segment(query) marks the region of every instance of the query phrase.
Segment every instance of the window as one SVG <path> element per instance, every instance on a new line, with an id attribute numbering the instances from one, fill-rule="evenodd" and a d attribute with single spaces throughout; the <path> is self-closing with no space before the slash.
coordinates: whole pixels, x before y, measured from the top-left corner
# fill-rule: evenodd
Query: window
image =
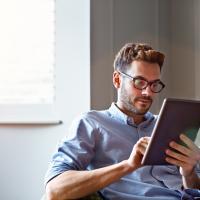
<path id="1" fill-rule="evenodd" d="M 0 0 L 0 24 L 1 28 L 0 35 L 0 111 L 0 122 L 6 123 L 7 122 L 47 122 L 55 119 L 54 107 L 55 99 L 55 0 Z"/>

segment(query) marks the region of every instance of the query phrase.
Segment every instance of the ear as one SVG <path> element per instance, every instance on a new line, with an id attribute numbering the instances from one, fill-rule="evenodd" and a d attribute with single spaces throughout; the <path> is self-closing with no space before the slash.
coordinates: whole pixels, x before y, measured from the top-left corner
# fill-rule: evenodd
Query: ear
<path id="1" fill-rule="evenodd" d="M 121 83 L 121 77 L 119 72 L 118 71 L 114 71 L 113 74 L 113 84 L 116 89 L 118 89 L 120 87 Z"/>

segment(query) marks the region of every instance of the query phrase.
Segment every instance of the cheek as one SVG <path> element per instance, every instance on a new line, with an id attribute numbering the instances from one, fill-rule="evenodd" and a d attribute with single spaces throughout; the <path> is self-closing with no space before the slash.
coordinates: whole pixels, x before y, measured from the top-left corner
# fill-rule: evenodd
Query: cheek
<path id="1" fill-rule="evenodd" d="M 141 93 L 142 91 L 135 88 L 133 87 L 135 86 L 130 86 L 128 89 L 130 95 L 135 97 L 140 96 L 141 96 Z"/>
<path id="2" fill-rule="evenodd" d="M 135 88 L 134 87 L 129 81 L 129 83 L 127 82 L 128 83 L 123 82 L 123 84 L 121 86 L 121 92 L 130 98 L 133 99 L 136 97 L 141 97 L 142 95 L 142 90 L 139 90 Z"/>

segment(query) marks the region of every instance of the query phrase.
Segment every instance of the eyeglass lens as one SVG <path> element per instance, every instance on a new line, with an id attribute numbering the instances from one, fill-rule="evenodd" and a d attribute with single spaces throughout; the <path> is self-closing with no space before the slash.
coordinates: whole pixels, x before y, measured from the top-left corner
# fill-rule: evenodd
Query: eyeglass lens
<path id="1" fill-rule="evenodd" d="M 160 81 L 150 82 L 146 82 L 148 81 L 139 78 L 135 78 L 134 80 L 134 84 L 136 88 L 141 90 L 144 89 L 145 89 L 149 84 L 152 91 L 153 92 L 160 92 L 163 88 L 163 86 Z"/>

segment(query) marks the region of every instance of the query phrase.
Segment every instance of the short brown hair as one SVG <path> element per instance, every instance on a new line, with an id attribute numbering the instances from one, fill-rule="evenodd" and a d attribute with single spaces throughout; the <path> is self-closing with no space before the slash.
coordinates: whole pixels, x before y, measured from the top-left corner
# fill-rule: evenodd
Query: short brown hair
<path id="1" fill-rule="evenodd" d="M 126 43 L 117 54 L 114 61 L 114 69 L 117 70 L 122 71 L 126 71 L 129 65 L 135 60 L 140 61 L 144 61 L 152 63 L 156 63 L 160 66 L 160 70 L 161 70 L 164 60 L 165 56 L 164 54 L 155 50 L 150 46 L 146 44 L 138 43 Z"/>

